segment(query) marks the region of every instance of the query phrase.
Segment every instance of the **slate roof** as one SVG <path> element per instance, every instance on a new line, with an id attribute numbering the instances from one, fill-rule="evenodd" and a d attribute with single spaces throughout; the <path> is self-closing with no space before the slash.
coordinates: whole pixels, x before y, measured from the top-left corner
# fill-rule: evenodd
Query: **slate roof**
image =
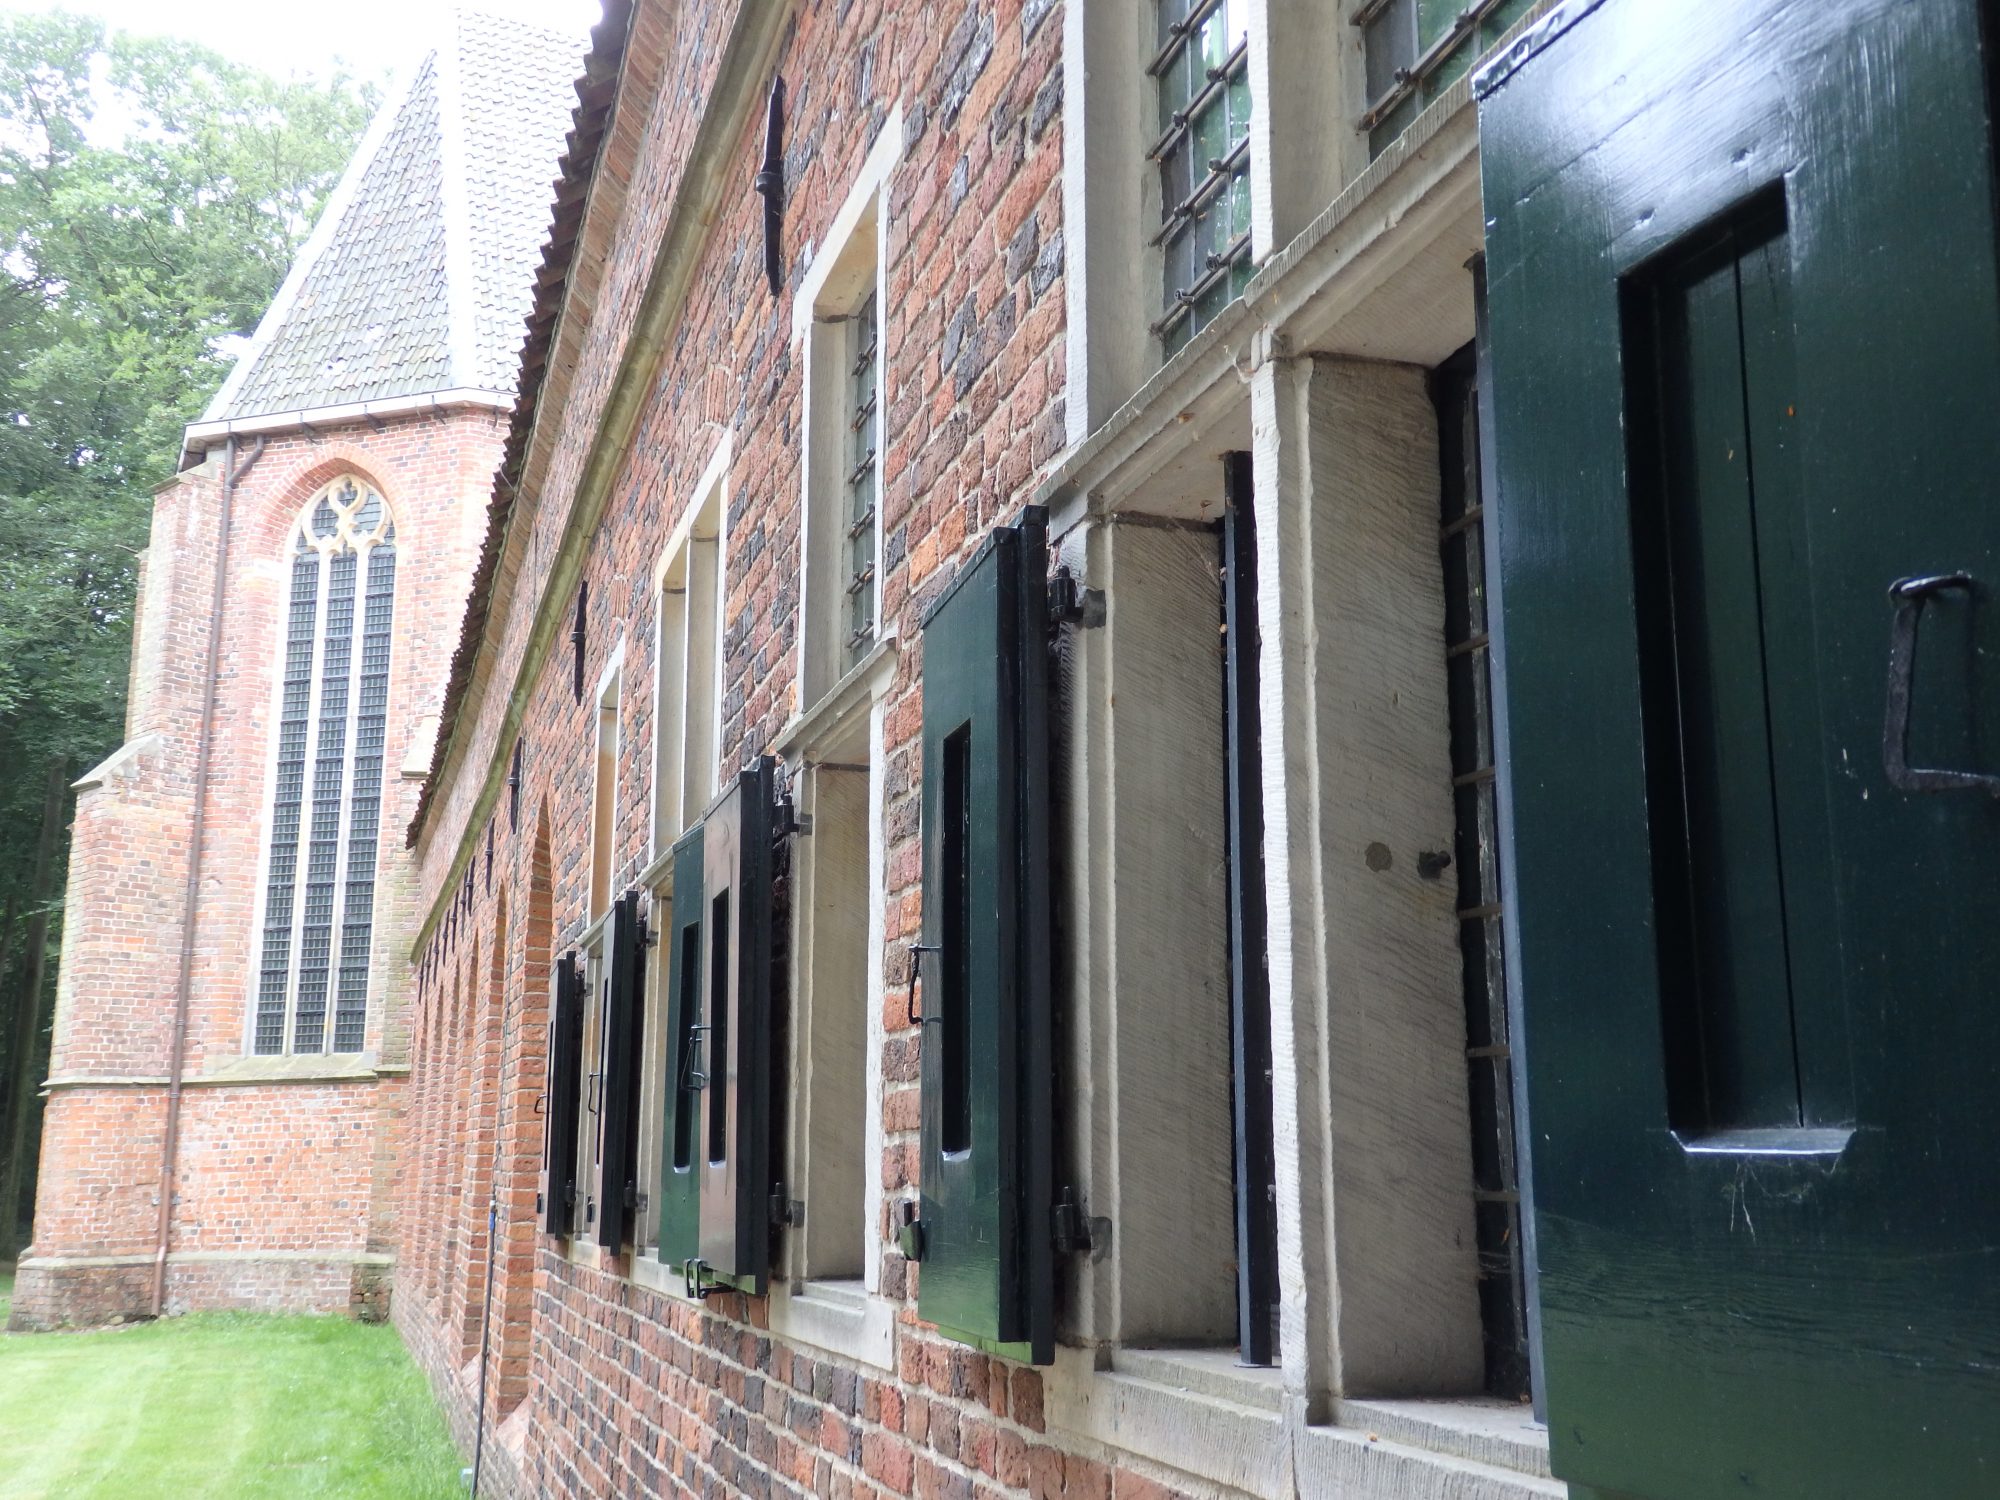
<path id="1" fill-rule="evenodd" d="M 574 107 L 584 38 L 473 10 L 452 16 L 441 44 L 429 52 L 379 112 L 248 348 L 202 419 L 203 423 L 451 390 L 513 393 L 541 249 L 548 230 L 558 161 Z"/>

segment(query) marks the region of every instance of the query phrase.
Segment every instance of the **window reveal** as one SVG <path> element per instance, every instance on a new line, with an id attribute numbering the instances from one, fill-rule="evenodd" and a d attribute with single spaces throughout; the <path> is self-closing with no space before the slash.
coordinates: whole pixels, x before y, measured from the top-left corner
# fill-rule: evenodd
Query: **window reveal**
<path id="1" fill-rule="evenodd" d="M 1438 409 L 1441 471 L 1440 543 L 1443 567 L 1450 748 L 1456 824 L 1455 848 L 1469 1102 L 1473 1129 L 1474 1211 L 1487 1388 L 1495 1394 L 1519 1396 L 1529 1389 L 1527 1300 L 1513 1098 L 1511 1033 L 1507 1007 L 1499 865 L 1500 851 L 1476 369 L 1470 347 L 1438 369 L 1432 386 Z"/>
<path id="2" fill-rule="evenodd" d="M 350 476 L 336 482 L 307 506 L 292 537 L 292 569 L 273 794 L 253 1050 L 260 1055 L 361 1051 L 364 1041 L 396 559 L 394 524 L 380 496 Z"/>
<path id="3" fill-rule="evenodd" d="M 1162 222 L 1152 238 L 1164 255 L 1164 309 L 1152 328 L 1173 352 L 1240 294 L 1250 275 L 1251 232 L 1248 52 L 1247 29 L 1248 0 L 1159 0 L 1159 49 L 1146 69 L 1158 86 L 1160 132 L 1147 153 L 1161 170 Z"/>
<path id="4" fill-rule="evenodd" d="M 875 639 L 876 518 L 879 465 L 877 449 L 880 339 L 877 301 L 872 292 L 848 324 L 853 352 L 848 371 L 848 465 L 844 482 L 846 494 L 846 571 L 845 600 L 847 665 L 852 666 Z"/>

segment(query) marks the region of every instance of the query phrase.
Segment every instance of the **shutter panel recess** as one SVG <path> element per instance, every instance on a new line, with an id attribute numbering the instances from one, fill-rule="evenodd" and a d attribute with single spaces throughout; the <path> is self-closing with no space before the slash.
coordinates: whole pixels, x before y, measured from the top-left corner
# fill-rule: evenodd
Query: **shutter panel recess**
<path id="1" fill-rule="evenodd" d="M 545 1093 L 545 1149 L 540 1196 L 545 1232 L 566 1236 L 570 1231 L 576 1194 L 575 1167 L 580 1089 L 583 1009 L 581 987 L 574 954 L 565 954 L 556 965 L 547 1058 L 547 1083 Z"/>
<path id="2" fill-rule="evenodd" d="M 615 901 L 610 918 L 609 957 L 602 1098 L 603 1131 L 596 1199 L 600 1207 L 597 1229 L 599 1245 L 617 1252 L 630 1236 L 638 1208 L 637 1130 L 644 1019 L 643 994 L 646 934 L 638 910 L 639 895 L 633 890 Z"/>
<path id="3" fill-rule="evenodd" d="M 1053 1359 L 1052 1140 L 1048 854 L 1047 600 L 1046 513 L 1031 507 L 1018 527 L 995 530 L 924 618 L 923 737 L 924 952 L 922 956 L 920 1314 L 950 1336 L 1040 1364 Z"/>
<path id="4" fill-rule="evenodd" d="M 775 761 L 766 757 L 742 773 L 676 848 L 668 1024 L 676 1083 L 668 1096 L 663 1147 L 660 1259 L 684 1265 L 690 1288 L 720 1284 L 761 1295 L 766 1289 L 770 1247 L 769 1199 L 774 1187 L 771 1119 L 771 988 Z"/>
<path id="5" fill-rule="evenodd" d="M 675 844 L 672 901 L 663 948 L 668 964 L 666 1021 L 668 1044 L 658 1205 L 658 1260 L 679 1267 L 698 1255 L 699 1180 L 694 1167 L 700 1152 L 700 1109 L 707 1073 L 702 975 L 705 951 L 704 830 L 698 823 Z"/>

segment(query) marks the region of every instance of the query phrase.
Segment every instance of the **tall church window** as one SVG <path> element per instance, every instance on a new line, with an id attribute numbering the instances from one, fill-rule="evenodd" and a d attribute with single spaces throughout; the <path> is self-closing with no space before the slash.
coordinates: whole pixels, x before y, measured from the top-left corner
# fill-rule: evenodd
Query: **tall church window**
<path id="1" fill-rule="evenodd" d="M 252 1049 L 260 1055 L 362 1051 L 365 1034 L 396 560 L 395 525 L 383 498 L 359 478 L 344 476 L 307 504 L 289 538 L 290 577 Z"/>

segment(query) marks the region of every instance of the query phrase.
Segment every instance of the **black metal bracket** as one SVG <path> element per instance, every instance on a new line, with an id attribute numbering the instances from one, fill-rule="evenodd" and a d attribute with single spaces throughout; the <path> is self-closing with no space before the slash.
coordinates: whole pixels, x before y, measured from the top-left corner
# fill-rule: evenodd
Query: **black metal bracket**
<path id="1" fill-rule="evenodd" d="M 764 199 L 764 260 L 769 290 L 774 297 L 781 295 L 784 281 L 782 243 L 785 191 L 783 140 L 785 85 L 782 76 L 774 76 L 768 101 L 764 153 L 760 168 L 753 180 L 753 190 Z"/>
<path id="2" fill-rule="evenodd" d="M 899 1249 L 905 1260 L 913 1262 L 923 1262 L 927 1250 L 927 1238 L 925 1224 L 917 1217 L 917 1205 L 915 1201 L 905 1199 L 900 1206 L 900 1220 L 897 1237 Z"/>
<path id="3" fill-rule="evenodd" d="M 1066 567 L 1059 567 L 1049 580 L 1048 589 L 1049 616 L 1052 625 L 1072 625 L 1083 629 L 1099 628 L 1107 622 L 1107 605 L 1103 590 L 1085 587 Z"/>
<path id="4" fill-rule="evenodd" d="M 802 816 L 797 813 L 795 799 L 787 794 L 775 804 L 773 823 L 773 838 L 775 843 L 793 835 L 811 835 L 813 822 L 811 815 Z"/>
<path id="5" fill-rule="evenodd" d="M 918 1015 L 916 1007 L 916 995 L 923 953 L 938 953 L 942 951 L 942 945 L 914 943 L 908 946 L 910 957 L 910 969 L 906 1001 L 906 1011 L 909 1024 L 915 1026 L 937 1018 Z"/>
<path id="6" fill-rule="evenodd" d="M 639 1190 L 636 1182 L 627 1180 L 623 1192 L 623 1202 L 626 1209 L 642 1213 L 649 1208 L 649 1198 L 647 1194 Z"/>
<path id="7" fill-rule="evenodd" d="M 2000 798 L 2000 776 L 1970 771 L 1911 767 L 1908 762 L 1908 736 L 1920 620 L 1927 600 L 1937 594 L 1954 590 L 1971 594 L 1976 583 L 1969 573 L 1955 572 L 1947 574 L 1899 579 L 1889 587 L 1889 596 L 1894 608 L 1883 743 L 1884 768 L 1890 784 L 1900 790 L 1921 793 L 1972 790 Z"/>
<path id="8" fill-rule="evenodd" d="M 1052 1208 L 1051 1233 L 1053 1246 L 1058 1254 L 1088 1254 L 1093 1262 L 1102 1260 L 1109 1251 L 1111 1224 L 1107 1217 L 1091 1217 L 1086 1214 L 1072 1187 L 1064 1187 Z"/>
<path id="9" fill-rule="evenodd" d="M 683 1263 L 683 1282 L 686 1296 L 692 1299 L 705 1301 L 708 1297 L 726 1288 L 708 1279 L 709 1266 L 707 1262 L 699 1258 L 691 1258 Z"/>

